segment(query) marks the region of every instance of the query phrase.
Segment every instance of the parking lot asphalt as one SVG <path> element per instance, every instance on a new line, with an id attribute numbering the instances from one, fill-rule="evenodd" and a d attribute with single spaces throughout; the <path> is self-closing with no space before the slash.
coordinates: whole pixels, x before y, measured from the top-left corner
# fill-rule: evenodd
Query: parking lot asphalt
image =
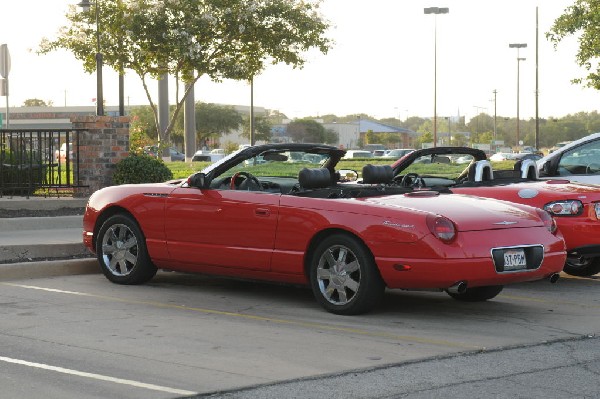
<path id="1" fill-rule="evenodd" d="M 600 397 L 600 388 L 596 385 L 600 370 L 600 338 L 592 328 L 591 333 L 518 345 L 507 345 L 488 350 L 466 350 L 442 356 L 424 356 L 418 359 L 375 367 L 370 367 L 310 377 L 288 379 L 276 382 L 210 392 L 188 397 L 209 398 L 388 398 L 485 397 L 508 398 L 520 397 L 535 398 L 577 398 Z M 81 244 L 81 215 L 0 218 L 0 281 L 5 281 L 100 273 L 97 261 Z M 28 209 L 52 211 L 67 207 L 84 207 L 85 200 L 46 198 L 24 199 L 0 198 L 0 208 L 10 210 Z"/>

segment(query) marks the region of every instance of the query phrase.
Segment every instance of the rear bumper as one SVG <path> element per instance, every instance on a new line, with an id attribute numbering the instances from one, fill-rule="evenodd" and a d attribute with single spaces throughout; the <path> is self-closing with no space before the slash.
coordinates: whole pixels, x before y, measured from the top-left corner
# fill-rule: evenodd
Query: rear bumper
<path id="1" fill-rule="evenodd" d="M 491 257 L 481 258 L 447 259 L 424 259 L 404 258 L 400 259 L 376 258 L 382 277 L 389 288 L 410 289 L 446 289 L 461 281 L 466 282 L 469 287 L 500 285 L 544 279 L 562 271 L 566 258 L 566 252 L 561 251 L 557 252 L 546 252 L 542 263 L 537 269 L 529 270 L 502 272 L 497 272 Z"/>

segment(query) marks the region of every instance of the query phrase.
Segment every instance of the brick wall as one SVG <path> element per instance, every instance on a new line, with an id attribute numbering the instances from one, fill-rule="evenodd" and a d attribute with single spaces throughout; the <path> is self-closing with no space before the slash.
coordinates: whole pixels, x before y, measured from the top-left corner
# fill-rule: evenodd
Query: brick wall
<path id="1" fill-rule="evenodd" d="M 89 187 L 80 187 L 75 189 L 74 197 L 85 197 L 101 188 L 113 185 L 112 178 L 116 164 L 122 159 L 129 155 L 129 124 L 130 118 L 126 116 L 117 117 L 107 116 L 82 116 L 70 118 L 74 129 L 86 129 L 79 134 L 79 168 L 81 185 Z"/>

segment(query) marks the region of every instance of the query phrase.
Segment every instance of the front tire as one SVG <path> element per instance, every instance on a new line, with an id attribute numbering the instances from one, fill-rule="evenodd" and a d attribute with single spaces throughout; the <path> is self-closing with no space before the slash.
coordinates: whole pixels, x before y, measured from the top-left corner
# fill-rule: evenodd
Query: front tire
<path id="1" fill-rule="evenodd" d="M 446 291 L 448 295 L 454 299 L 461 301 L 468 302 L 480 302 L 485 301 L 491 299 L 495 297 L 503 290 L 503 286 L 484 286 L 482 287 L 467 288 L 464 293 L 453 293 Z"/>
<path id="2" fill-rule="evenodd" d="M 347 235 L 337 234 L 324 239 L 315 249 L 310 260 L 309 278 L 314 295 L 318 303 L 331 313 L 342 315 L 355 315 L 371 311 L 383 297 L 385 289 L 385 284 L 380 275 L 373 258 L 362 242 L 355 238 Z"/>
<path id="3" fill-rule="evenodd" d="M 96 251 L 98 260 L 105 276 L 113 283 L 130 285 L 143 283 L 148 281 L 156 274 L 157 269 L 150 259 L 146 249 L 145 238 L 136 222 L 129 215 L 118 214 L 112 216 L 105 221 L 99 231 L 96 241 Z"/>
<path id="4" fill-rule="evenodd" d="M 588 258 L 574 258 L 568 257 L 563 270 L 567 274 L 575 276 L 586 277 L 594 275 L 600 272 L 600 257 Z"/>

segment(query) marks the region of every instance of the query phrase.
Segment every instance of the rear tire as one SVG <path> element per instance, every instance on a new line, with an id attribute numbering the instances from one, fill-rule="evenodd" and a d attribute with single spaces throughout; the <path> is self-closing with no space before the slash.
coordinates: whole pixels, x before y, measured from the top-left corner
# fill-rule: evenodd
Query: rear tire
<path id="1" fill-rule="evenodd" d="M 586 277 L 594 275 L 600 272 L 600 257 L 595 257 L 593 258 L 581 258 L 577 259 L 573 258 L 567 258 L 563 271 L 568 274 L 575 276 Z"/>
<path id="2" fill-rule="evenodd" d="M 123 214 L 118 214 L 112 216 L 105 221 L 99 231 L 96 241 L 96 251 L 98 260 L 104 274 L 111 282 L 130 285 L 143 283 L 148 281 L 157 273 L 157 268 L 151 261 L 147 252 L 144 236 L 136 222 L 130 216 Z"/>
<path id="3" fill-rule="evenodd" d="M 485 286 L 481 287 L 467 288 L 464 293 L 453 293 L 446 291 L 449 296 L 457 300 L 467 302 L 478 302 L 485 301 L 491 299 L 495 297 L 503 290 L 503 286 Z"/>
<path id="4" fill-rule="evenodd" d="M 380 302 L 384 295 L 385 285 L 381 277 L 371 254 L 361 241 L 351 236 L 343 234 L 337 234 L 326 238 L 315 248 L 310 260 L 309 279 L 316 300 L 329 312 L 341 315 L 355 315 L 370 311 Z"/>

